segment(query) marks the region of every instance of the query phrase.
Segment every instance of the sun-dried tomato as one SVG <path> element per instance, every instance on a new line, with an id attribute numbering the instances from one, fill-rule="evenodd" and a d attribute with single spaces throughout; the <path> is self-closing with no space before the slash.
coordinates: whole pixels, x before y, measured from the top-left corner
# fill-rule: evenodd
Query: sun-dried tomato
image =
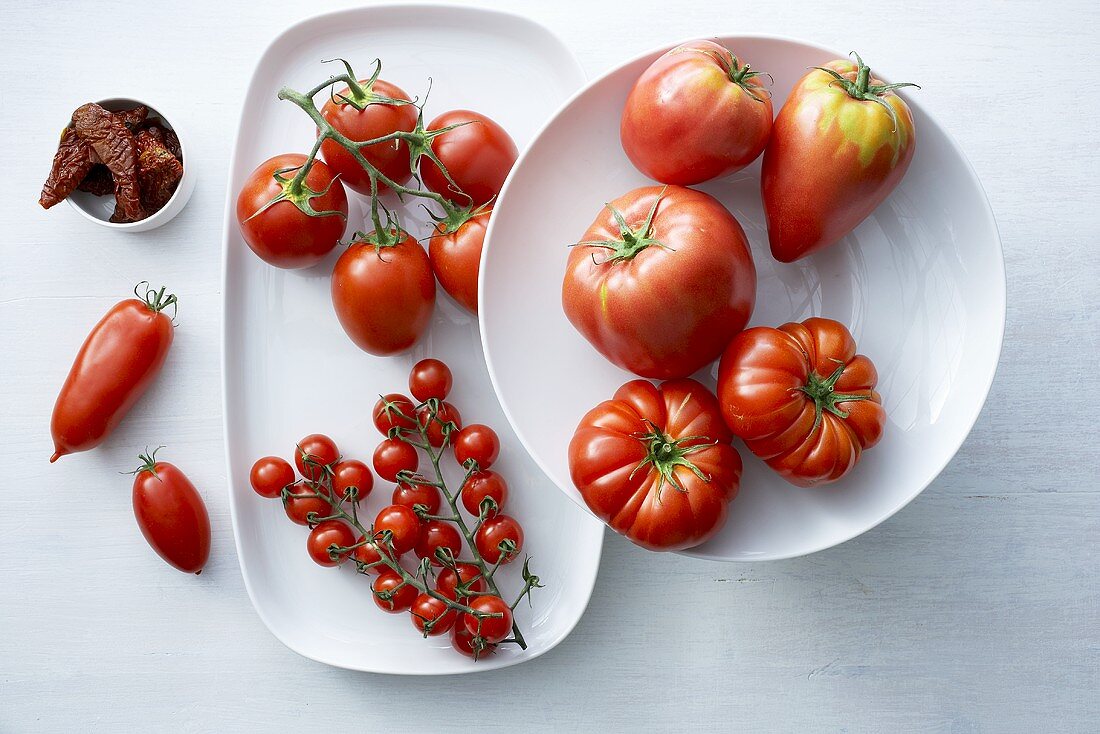
<path id="1" fill-rule="evenodd" d="M 124 124 L 130 131 L 135 132 L 145 124 L 148 113 L 148 108 L 142 104 L 133 108 L 114 111 L 112 114 Z"/>
<path id="2" fill-rule="evenodd" d="M 178 137 L 173 130 L 164 126 L 158 122 L 147 122 L 146 129 L 152 134 L 182 163 L 182 151 Z"/>
<path id="3" fill-rule="evenodd" d="M 114 190 L 114 181 L 107 166 L 101 163 L 96 163 L 91 168 L 88 173 L 77 187 L 78 190 L 87 192 L 97 196 L 102 196 L 112 194 Z"/>
<path id="4" fill-rule="evenodd" d="M 70 126 L 62 132 L 60 143 L 54 157 L 51 170 L 42 190 L 39 202 L 42 207 L 47 209 L 61 202 L 80 184 L 95 162 L 95 156 L 90 146 L 76 134 Z"/>
<path id="5" fill-rule="evenodd" d="M 134 137 L 121 120 L 97 104 L 91 103 L 79 107 L 73 115 L 73 124 L 77 135 L 91 146 L 99 158 L 109 169 L 114 180 L 117 205 L 115 214 L 121 214 L 127 221 L 137 221 L 145 218 L 145 211 L 142 205 L 137 174 L 138 151 Z"/>
<path id="6" fill-rule="evenodd" d="M 174 192 L 183 174 L 183 167 L 177 157 L 172 154 L 168 148 L 157 139 L 156 135 L 149 130 L 140 130 L 135 137 L 139 153 L 138 160 L 138 177 L 143 204 L 150 212 L 158 210 L 166 204 Z"/>

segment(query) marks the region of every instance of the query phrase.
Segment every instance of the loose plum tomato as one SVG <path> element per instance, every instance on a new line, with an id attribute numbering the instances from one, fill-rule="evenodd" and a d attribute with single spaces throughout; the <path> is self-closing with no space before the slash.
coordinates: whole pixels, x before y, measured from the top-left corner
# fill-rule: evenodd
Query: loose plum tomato
<path id="1" fill-rule="evenodd" d="M 415 587 L 405 584 L 401 576 L 392 570 L 388 569 L 379 575 L 372 583 L 375 603 L 384 611 L 391 613 L 397 613 L 410 609 L 418 594 Z M 389 597 L 384 599 L 383 595 Z"/>
<path id="2" fill-rule="evenodd" d="M 362 142 L 382 137 L 398 131 L 411 132 L 416 127 L 417 109 L 406 92 L 395 85 L 377 78 L 380 64 L 373 79 L 359 80 L 354 89 L 346 87 L 332 95 L 321 109 L 321 115 L 339 132 L 353 141 Z M 358 148 L 360 152 L 382 175 L 399 184 L 404 184 L 412 176 L 408 145 L 405 140 L 392 140 Z M 330 137 L 321 144 L 321 154 L 332 170 L 339 175 L 344 184 L 361 194 L 369 197 L 371 190 L 369 175 L 349 151 Z M 388 190 L 387 185 L 378 182 L 378 194 Z"/>
<path id="3" fill-rule="evenodd" d="M 513 518 L 507 515 L 499 515 L 486 521 L 477 532 L 475 536 L 476 546 L 484 561 L 491 564 L 511 562 L 519 553 L 523 545 L 523 531 L 519 523 Z M 511 540 L 515 547 L 506 555 L 499 545 Z"/>
<path id="4" fill-rule="evenodd" d="M 363 462 L 356 460 L 342 460 L 332 466 L 333 474 L 332 487 L 336 497 L 342 500 L 352 499 L 356 501 L 361 500 L 369 495 L 373 486 L 373 476 L 369 468 Z M 355 494 L 349 494 L 353 489 Z"/>
<path id="5" fill-rule="evenodd" d="M 365 536 L 361 536 L 356 539 L 356 544 L 365 543 L 358 546 L 352 553 L 352 558 L 359 563 L 369 566 L 369 571 L 377 575 L 389 570 L 388 566 L 381 562 L 382 557 L 378 546 L 372 542 L 368 542 L 364 543 Z"/>
<path id="6" fill-rule="evenodd" d="M 499 456 L 500 443 L 496 433 L 488 426 L 481 424 L 472 424 L 463 428 L 451 437 L 456 461 L 463 467 L 467 467 L 467 462 L 475 461 L 480 469 L 488 469 Z"/>
<path id="7" fill-rule="evenodd" d="M 468 584 L 467 590 L 473 592 L 485 592 L 487 587 L 479 569 L 474 564 L 458 562 L 453 568 L 445 568 L 439 574 L 436 581 L 436 590 L 443 595 L 453 600 L 460 600 L 457 588 L 460 583 L 464 585 Z"/>
<path id="8" fill-rule="evenodd" d="M 415 553 L 420 558 L 429 558 L 433 565 L 443 566 L 444 562 L 437 556 L 436 551 L 441 548 L 447 549 L 452 560 L 458 557 L 462 549 L 462 538 L 457 529 L 449 523 L 437 520 L 431 520 L 422 525 L 417 543 L 415 547 Z"/>
<path id="9" fill-rule="evenodd" d="M 293 483 L 296 478 L 294 470 L 288 462 L 279 457 L 267 456 L 256 461 L 250 472 L 250 483 L 255 492 L 261 496 L 269 499 L 279 497 L 283 488 Z"/>
<path id="10" fill-rule="evenodd" d="M 426 187 L 458 204 L 477 206 L 488 202 L 497 196 L 518 155 L 516 144 L 502 127 L 484 115 L 468 110 L 456 110 L 443 113 L 432 121 L 428 130 L 438 130 L 453 125 L 460 125 L 434 138 L 431 143 L 432 150 L 446 169 L 454 183 L 449 182 L 437 164 L 425 155 L 418 160 L 420 177 Z"/>
<path id="11" fill-rule="evenodd" d="M 291 183 L 295 174 L 308 159 L 302 154 L 283 154 L 265 161 L 250 174 L 236 200 L 236 216 L 242 237 L 255 254 L 271 265 L 287 269 L 305 268 L 316 264 L 334 248 L 345 232 L 348 210 L 347 198 L 342 184 L 323 161 L 315 160 L 305 178 L 301 190 L 292 190 Z M 308 216 L 298 205 L 307 206 L 322 216 Z M 277 197 L 283 197 L 274 204 L 269 204 Z"/>
<path id="12" fill-rule="evenodd" d="M 461 614 L 451 631 L 451 643 L 453 648 L 460 653 L 476 660 L 495 653 L 496 645 L 474 637 L 466 627 L 467 614 Z"/>
<path id="13" fill-rule="evenodd" d="M 468 632 L 472 635 L 481 637 L 490 643 L 498 643 L 505 639 L 511 631 L 513 619 L 512 610 L 499 596 L 487 595 L 473 598 L 468 605 L 475 611 L 498 616 L 489 616 L 479 617 L 468 613 L 464 614 L 463 622 Z"/>
<path id="14" fill-rule="evenodd" d="M 349 526 L 339 520 L 330 520 L 318 524 L 310 533 L 307 540 L 307 549 L 311 558 L 320 565 L 328 567 L 337 566 L 346 560 L 351 551 L 345 551 L 333 554 L 333 547 L 346 548 L 354 544 L 355 540 L 355 535 Z"/>
<path id="15" fill-rule="evenodd" d="M 139 528 L 147 541 L 160 557 L 176 569 L 189 573 L 200 574 L 208 559 L 210 548 L 210 525 L 208 513 L 202 498 L 187 477 L 173 464 L 155 460 L 155 452 L 138 457 L 144 462 L 135 473 L 132 494 L 132 505 Z"/>
<path id="16" fill-rule="evenodd" d="M 397 482 L 397 474 L 401 471 L 415 472 L 419 463 L 419 456 L 414 446 L 396 438 L 383 440 L 376 448 L 373 455 L 374 470 L 381 478 L 391 482 Z"/>
<path id="17" fill-rule="evenodd" d="M 300 525 L 310 525 L 309 515 L 313 514 L 317 518 L 326 517 L 332 513 L 331 506 L 327 500 L 316 495 L 324 490 L 316 489 L 306 484 L 291 485 L 284 503 L 284 509 L 289 519 Z"/>
<path id="18" fill-rule="evenodd" d="M 449 608 L 444 601 L 425 593 L 420 593 L 409 610 L 413 624 L 425 637 L 442 635 L 449 631 L 455 623 L 457 616 L 457 612 Z"/>
<path id="19" fill-rule="evenodd" d="M 429 258 L 436 277 L 443 289 L 463 307 L 474 315 L 478 314 L 478 279 L 484 240 L 492 209 L 490 205 L 470 209 L 463 208 L 457 214 L 436 223 L 435 229 L 429 238 Z"/>
<path id="20" fill-rule="evenodd" d="M 398 556 L 413 549 L 419 537 L 420 521 L 415 512 L 411 509 L 402 505 L 390 505 L 382 509 L 377 516 L 374 523 L 374 530 L 377 535 L 388 530 L 392 535 L 390 542 Z M 379 545 L 385 547 L 384 541 L 379 537 Z"/>
<path id="21" fill-rule="evenodd" d="M 439 409 L 433 417 L 430 408 L 426 405 L 417 411 L 417 417 L 421 426 L 425 427 L 430 445 L 437 448 L 443 445 L 445 439 L 444 426 L 449 423 L 453 423 L 452 433 L 462 428 L 460 412 L 451 404 L 445 401 L 440 404 Z"/>
<path id="22" fill-rule="evenodd" d="M 435 486 L 424 484 L 400 482 L 393 492 L 392 499 L 393 504 L 415 509 L 417 505 L 422 506 L 427 514 L 436 514 L 439 510 L 442 500 L 439 490 Z"/>
<path id="23" fill-rule="evenodd" d="M 388 436 L 391 429 L 396 427 L 413 430 L 416 428 L 415 407 L 409 398 L 400 394 L 392 393 L 383 396 L 376 402 L 372 414 L 374 424 L 381 434 Z"/>
<path id="24" fill-rule="evenodd" d="M 437 359 L 429 358 L 421 360 L 415 364 L 410 372 L 409 381 L 409 388 L 414 398 L 421 403 L 433 398 L 444 400 L 451 390 L 453 379 L 451 371 L 445 363 Z"/>
<path id="25" fill-rule="evenodd" d="M 486 511 L 486 518 L 496 517 L 502 509 L 508 497 L 508 487 L 502 476 L 492 470 L 483 470 L 471 474 L 462 487 L 460 496 L 464 507 L 473 517 L 479 517 L 481 513 L 481 506 L 487 497 L 491 497 L 496 506 Z"/>
<path id="26" fill-rule="evenodd" d="M 311 434 L 300 440 L 295 449 L 295 462 L 299 472 L 304 478 L 314 482 L 320 481 L 326 474 L 325 467 L 329 467 L 339 460 L 339 452 L 336 445 L 332 439 L 322 434 Z"/>

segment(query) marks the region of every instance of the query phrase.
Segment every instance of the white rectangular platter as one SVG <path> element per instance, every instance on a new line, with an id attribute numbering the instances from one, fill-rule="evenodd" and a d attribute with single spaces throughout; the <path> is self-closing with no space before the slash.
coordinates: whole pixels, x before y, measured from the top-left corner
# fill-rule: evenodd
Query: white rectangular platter
<path id="1" fill-rule="evenodd" d="M 571 53 L 546 29 L 518 16 L 469 8 L 414 5 L 366 7 L 319 16 L 295 25 L 273 41 L 260 60 L 244 99 L 228 187 L 224 243 L 223 392 L 230 498 L 237 548 L 246 587 L 260 617 L 277 638 L 299 654 L 339 667 L 400 674 L 449 674 L 506 666 L 536 657 L 562 641 L 582 615 L 595 582 L 604 528 L 558 492 L 525 453 L 496 402 L 483 359 L 476 319 L 460 309 L 440 288 L 430 333 L 409 353 L 384 359 L 361 352 L 342 331 L 331 305 L 328 277 L 341 247 L 317 267 L 298 272 L 270 268 L 251 253 L 239 235 L 234 215 L 235 196 L 251 169 L 275 153 L 308 152 L 315 133 L 306 114 L 275 96 L 284 84 L 304 91 L 339 70 L 321 59 L 347 58 L 361 77 L 369 75 L 373 59 L 383 59 L 382 76 L 422 99 L 431 77 L 432 85 L 425 120 L 451 108 L 474 108 L 504 125 L 522 149 L 559 103 L 583 83 L 583 75 Z M 529 646 L 525 652 L 511 645 L 476 663 L 448 648 L 447 637 L 424 639 L 413 629 L 408 614 L 388 615 L 376 609 L 367 578 L 348 567 L 321 569 L 305 554 L 306 530 L 287 520 L 278 501 L 262 500 L 251 491 L 247 474 L 254 459 L 270 453 L 290 458 L 296 439 L 317 431 L 334 437 L 344 456 L 368 462 L 379 439 L 369 415 L 379 393 L 406 392 L 409 366 L 428 355 L 445 360 L 456 374 L 452 399 L 466 422 L 488 423 L 501 435 L 502 453 L 495 467 L 510 485 L 509 511 L 525 526 L 525 550 L 545 586 L 516 611 Z M 424 215 L 415 201 L 397 207 L 403 223 L 416 237 L 428 234 Z M 368 518 L 388 503 L 393 486 L 379 479 L 363 507 Z M 365 202 L 349 190 L 351 209 L 348 233 L 364 227 Z M 519 591 L 519 563 L 502 569 L 502 588 Z"/>

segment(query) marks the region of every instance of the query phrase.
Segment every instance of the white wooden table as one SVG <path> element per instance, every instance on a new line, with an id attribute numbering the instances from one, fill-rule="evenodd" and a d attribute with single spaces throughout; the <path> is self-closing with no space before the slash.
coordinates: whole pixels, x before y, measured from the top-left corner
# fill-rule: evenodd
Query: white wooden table
<path id="1" fill-rule="evenodd" d="M 599 581 L 586 616 L 565 643 L 529 665 L 491 673 L 435 681 L 349 673 L 304 660 L 279 645 L 255 615 L 242 587 L 228 517 L 219 388 L 219 257 L 226 163 L 238 115 L 238 97 L 263 46 L 282 27 L 324 6 L 269 0 L 232 11 L 225 2 L 63 3 L 28 0 L 0 4 L 0 145 L 2 160 L 0 296 L 0 441 L 6 480 L 0 499 L 0 731 L 287 731 L 373 728 L 491 730 L 500 729 L 831 731 L 1096 731 L 1100 726 L 1100 446 L 1095 415 L 1100 383 L 1100 253 L 1097 35 L 1100 13 L 1090 0 L 1019 2 L 746 3 L 600 2 L 573 0 L 522 4 L 574 48 L 590 75 L 661 42 L 728 31 L 792 35 L 859 52 L 872 64 L 925 86 L 916 94 L 961 142 L 987 188 L 1003 237 L 1009 280 L 1008 322 L 1001 368 L 984 412 L 956 459 L 924 494 L 894 518 L 861 538 L 810 558 L 755 565 L 722 565 L 648 553 L 609 535 Z M 199 188 L 179 219 L 149 235 L 121 236 L 90 226 L 64 206 L 45 213 L 34 203 L 56 142 L 54 127 L 84 100 L 134 92 L 171 107 L 188 133 Z M 166 371 L 137 410 L 103 448 L 50 465 L 49 411 L 78 344 L 101 314 L 142 278 L 170 284 L 181 296 L 181 325 Z M 145 547 L 130 513 L 128 468 L 145 442 L 163 444 L 203 490 L 216 534 L 212 562 L 201 578 L 171 572 Z"/>

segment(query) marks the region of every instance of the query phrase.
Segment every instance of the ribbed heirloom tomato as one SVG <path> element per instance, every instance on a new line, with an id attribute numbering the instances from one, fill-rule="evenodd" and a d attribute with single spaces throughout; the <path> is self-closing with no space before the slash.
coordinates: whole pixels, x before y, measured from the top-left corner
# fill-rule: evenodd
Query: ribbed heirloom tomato
<path id="1" fill-rule="evenodd" d="M 734 337 L 719 364 L 718 395 L 724 417 L 733 432 L 744 440 L 749 449 L 791 484 L 808 487 L 836 481 L 849 472 L 859 460 L 863 451 L 875 445 L 882 436 L 886 416 L 876 389 L 877 373 L 873 364 L 866 356 L 856 354 L 856 343 L 847 328 L 833 320 L 812 317 L 801 323 L 788 323 L 778 328 L 754 327 Z"/>
<path id="2" fill-rule="evenodd" d="M 663 379 L 688 376 L 717 358 L 732 336 L 744 327 L 753 311 L 756 291 L 756 272 L 746 237 L 739 223 L 716 199 L 702 192 L 677 186 L 637 188 L 607 205 L 570 254 L 562 288 L 562 306 L 571 323 L 601 354 L 617 365 L 642 376 Z"/>
<path id="3" fill-rule="evenodd" d="M 713 536 L 727 520 L 728 504 L 738 492 L 743 463 L 731 444 L 732 434 L 724 423 L 716 399 L 705 386 L 691 379 L 674 379 L 657 386 L 645 380 L 635 380 L 622 385 L 612 399 L 600 403 L 583 417 L 568 447 L 571 478 L 590 509 L 609 526 L 638 545 L 652 550 L 671 551 L 696 546 Z"/>

